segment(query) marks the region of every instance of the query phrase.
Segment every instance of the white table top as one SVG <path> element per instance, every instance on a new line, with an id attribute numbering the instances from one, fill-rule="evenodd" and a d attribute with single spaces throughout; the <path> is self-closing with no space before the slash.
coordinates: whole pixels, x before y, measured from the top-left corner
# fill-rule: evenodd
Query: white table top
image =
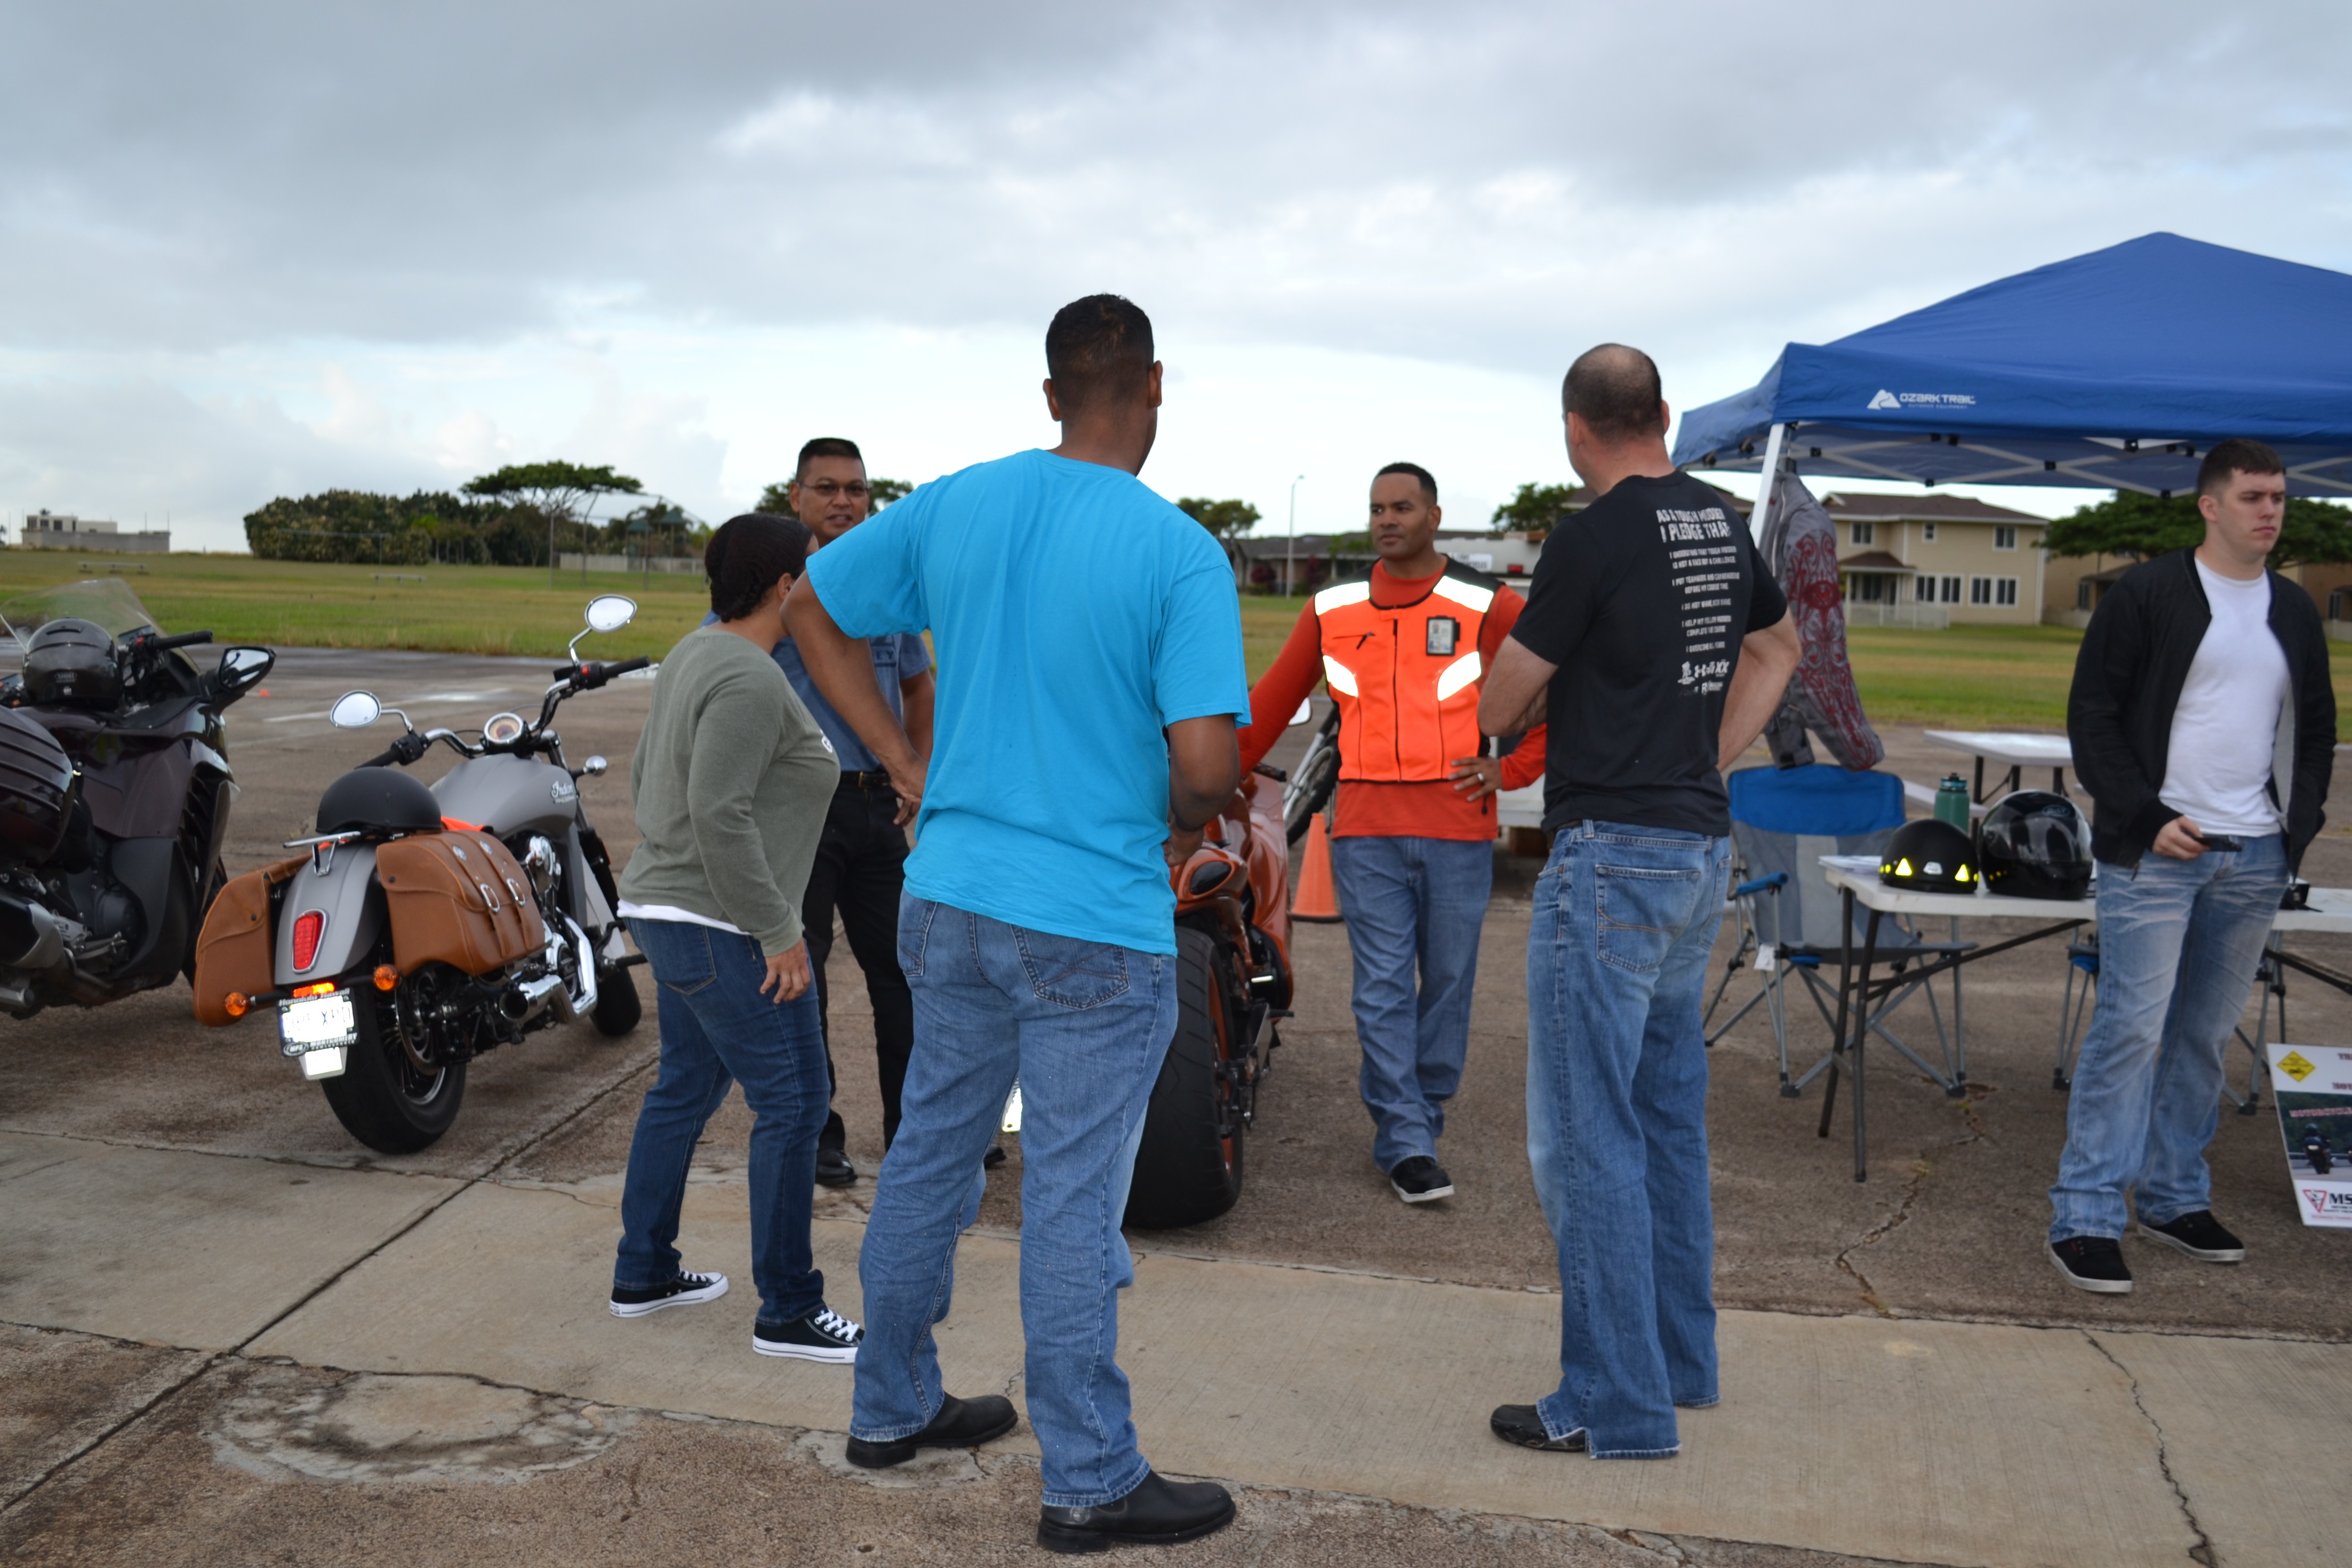
<path id="1" fill-rule="evenodd" d="M 1978 756 L 2010 766 L 2043 766 L 2070 768 L 2074 765 L 2070 740 L 2063 734 L 2005 731 L 1972 731 L 1929 730 L 1924 732 L 1925 739 L 1935 744 L 1970 756 Z"/>
<path id="2" fill-rule="evenodd" d="M 1824 877 L 1834 889 L 1851 889 L 1858 904 L 1885 912 L 1937 917 L 2015 918 L 2042 921 L 2096 920 L 2095 900 L 2063 900 L 1995 895 L 1916 892 L 1889 887 L 1879 880 L 1875 857 L 1822 857 Z M 2277 911 L 2271 925 L 2275 931 L 2352 933 L 2352 889 L 2313 888 L 2307 910 Z"/>

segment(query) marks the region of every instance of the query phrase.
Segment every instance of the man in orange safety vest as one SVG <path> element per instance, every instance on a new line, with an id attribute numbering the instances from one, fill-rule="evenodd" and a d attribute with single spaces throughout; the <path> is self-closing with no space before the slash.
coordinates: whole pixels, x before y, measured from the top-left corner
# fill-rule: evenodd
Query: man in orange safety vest
<path id="1" fill-rule="evenodd" d="M 1374 1125 L 1373 1158 L 1401 1200 L 1412 1205 L 1452 1196 L 1454 1186 L 1435 1156 L 1446 1107 L 1463 1075 L 1481 927 L 1491 889 L 1497 790 L 1520 787 L 1542 776 L 1546 742 L 1539 728 L 1506 756 L 1493 756 L 1476 719 L 1484 677 L 1525 602 L 1498 579 L 1453 562 L 1434 546 L 1443 514 L 1433 477 L 1415 464 L 1391 463 L 1374 478 L 1369 527 L 1378 558 L 1367 575 L 1334 584 L 1313 595 L 1277 659 L 1251 692 L 1255 721 L 1240 740 L 1244 769 L 1260 763 L 1318 681 L 1326 684 L 1340 714 L 1339 772 L 1331 825 L 1332 868 L 1353 958 L 1353 1005 L 1362 1054 L 1360 1089 Z"/>

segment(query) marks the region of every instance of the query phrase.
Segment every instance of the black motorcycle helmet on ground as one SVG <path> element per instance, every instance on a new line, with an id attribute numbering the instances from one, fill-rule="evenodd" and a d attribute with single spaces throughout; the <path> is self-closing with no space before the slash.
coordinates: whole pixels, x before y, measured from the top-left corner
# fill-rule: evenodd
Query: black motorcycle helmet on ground
<path id="1" fill-rule="evenodd" d="M 346 773 L 331 784 L 320 798 L 316 831 L 321 835 L 346 832 L 412 832 L 438 830 L 443 826 L 436 798 L 423 783 L 393 767 L 364 767 Z"/>
<path id="2" fill-rule="evenodd" d="M 65 618 L 48 621 L 34 631 L 27 641 L 21 674 L 27 700 L 38 706 L 110 707 L 121 698 L 121 685 L 113 640 L 102 628 L 87 620 Z"/>
<path id="3" fill-rule="evenodd" d="M 2016 791 L 2001 798 L 1981 821 L 1979 836 L 1979 871 L 1991 892 L 2007 896 L 2075 900 L 2090 896 L 2093 865 L 2091 834 L 2080 810 L 2066 796 L 2048 791 Z"/>
<path id="4" fill-rule="evenodd" d="M 1910 891 L 1974 894 L 1978 881 L 1975 853 L 1967 835 L 1950 824 L 1933 818 L 1914 819 L 1894 832 L 1880 857 L 1880 880 L 1888 886 Z"/>

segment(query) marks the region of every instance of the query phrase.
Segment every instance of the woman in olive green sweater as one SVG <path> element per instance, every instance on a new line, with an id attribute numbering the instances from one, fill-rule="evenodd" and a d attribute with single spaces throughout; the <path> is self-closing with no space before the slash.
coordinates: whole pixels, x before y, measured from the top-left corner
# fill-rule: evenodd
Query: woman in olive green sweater
<path id="1" fill-rule="evenodd" d="M 797 521 L 753 513 L 731 520 L 712 536 L 704 557 L 717 623 L 690 632 L 663 661 L 631 775 L 641 842 L 619 881 L 620 910 L 657 983 L 662 1058 L 635 1128 L 626 1176 L 611 1311 L 626 1319 L 726 1294 L 724 1275 L 684 1271 L 675 1244 L 689 1162 L 707 1120 L 738 1081 L 755 1117 L 749 1167 L 754 1279 L 761 1300 L 752 1344 L 759 1353 L 845 1363 L 854 1360 L 862 1331 L 827 1308 L 809 1241 L 816 1145 L 829 1103 L 828 1074 L 799 909 L 840 769 L 830 746 L 770 654 L 784 635 L 781 602 L 801 572 L 810 534 Z"/>

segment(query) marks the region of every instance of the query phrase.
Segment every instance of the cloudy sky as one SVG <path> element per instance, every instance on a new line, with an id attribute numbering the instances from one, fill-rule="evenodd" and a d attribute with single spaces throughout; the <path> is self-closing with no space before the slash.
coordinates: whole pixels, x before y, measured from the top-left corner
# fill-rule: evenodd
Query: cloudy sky
<path id="1" fill-rule="evenodd" d="M 500 463 L 551 457 L 614 464 L 713 521 L 746 506 L 810 434 L 855 436 L 877 473 L 918 480 L 1053 437 L 1038 391 L 1045 321 L 1069 297 L 1111 289 L 1152 312 L 1171 381 L 1160 446 L 1143 477 L 1165 493 L 1245 497 L 1279 530 L 1295 474 L 1300 530 L 1355 525 L 1370 470 L 1404 456 L 1438 472 L 1454 523 L 1478 523 L 1519 481 L 1564 479 L 1554 389 L 1569 358 L 1601 338 L 1651 348 L 1679 406 L 1747 386 L 1788 340 L 1822 342 L 1992 278 L 2158 229 L 2352 271 L 2352 8 L 2337 3 L 1670 5 L 1469 0 L 1441 5 L 1174 3 L 638 4 L 75 4 L 0 9 L 0 521 L 36 507 L 173 526 L 186 544 L 239 548 L 242 514 L 276 494 L 454 485 Z M 2080 495 L 2011 492 L 2035 510 L 2062 510 Z"/>

